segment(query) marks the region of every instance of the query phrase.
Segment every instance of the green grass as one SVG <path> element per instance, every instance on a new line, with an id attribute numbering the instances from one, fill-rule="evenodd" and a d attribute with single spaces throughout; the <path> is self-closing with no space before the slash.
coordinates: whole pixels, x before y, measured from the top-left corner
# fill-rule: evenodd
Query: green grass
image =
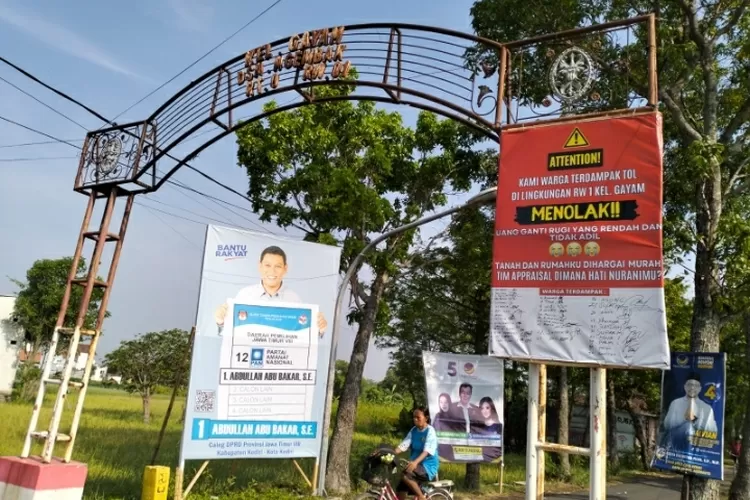
<path id="1" fill-rule="evenodd" d="M 168 395 L 155 395 L 152 401 L 152 419 L 149 425 L 142 423 L 141 398 L 115 389 L 91 387 L 88 392 L 73 458 L 88 465 L 88 477 L 83 498 L 89 500 L 139 499 L 143 469 L 149 464 L 168 403 Z M 210 500 L 211 496 L 229 500 L 275 499 L 280 500 L 308 498 L 309 489 L 290 460 L 218 460 L 211 463 L 190 494 L 195 500 Z M 398 420 L 400 407 L 360 403 L 352 449 L 350 470 L 355 480 L 365 455 L 382 442 L 398 443 L 400 437 L 390 433 Z M 6 423 L 0 445 L 0 455 L 19 455 L 32 408 L 30 404 L 0 404 L 0 420 Z M 184 400 L 178 398 L 156 464 L 170 466 L 172 482 L 177 461 L 180 429 L 179 419 Z M 525 460 L 523 456 L 507 455 L 504 477 L 505 492 L 522 491 L 515 483 L 525 478 Z M 483 465 L 480 472 L 483 494 L 497 493 L 499 469 L 497 465 Z M 577 486 L 586 486 L 588 479 L 587 464 L 582 462 L 574 467 L 572 480 L 562 486 L 550 481 L 550 488 Z M 463 465 L 441 464 L 440 479 L 451 479 L 458 485 L 462 485 L 465 469 Z M 49 395 L 40 419 L 40 427 L 46 426 L 51 411 L 53 395 Z M 71 399 L 64 414 L 61 430 L 69 428 L 75 400 Z M 308 476 L 312 478 L 313 460 L 303 459 L 298 461 Z M 200 462 L 187 462 L 186 483 L 192 477 Z M 62 455 L 64 447 L 63 442 L 56 447 L 56 455 Z M 41 446 L 37 444 L 32 454 L 39 454 Z M 477 498 L 476 493 L 464 498 Z"/>

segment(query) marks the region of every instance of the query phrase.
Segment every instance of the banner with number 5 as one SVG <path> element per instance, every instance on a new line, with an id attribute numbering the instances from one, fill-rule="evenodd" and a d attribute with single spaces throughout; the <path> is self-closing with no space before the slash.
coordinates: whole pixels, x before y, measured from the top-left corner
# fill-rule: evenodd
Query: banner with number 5
<path id="1" fill-rule="evenodd" d="M 503 360 L 485 355 L 463 355 L 423 351 L 423 358 L 428 402 L 432 425 L 437 432 L 439 457 L 442 461 L 463 463 L 492 462 L 501 462 L 503 453 L 504 373 Z"/>

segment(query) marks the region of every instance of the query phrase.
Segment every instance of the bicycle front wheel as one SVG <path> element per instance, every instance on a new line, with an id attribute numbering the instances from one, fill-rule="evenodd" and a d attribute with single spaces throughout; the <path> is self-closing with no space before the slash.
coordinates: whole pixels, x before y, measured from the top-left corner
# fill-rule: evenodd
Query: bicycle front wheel
<path id="1" fill-rule="evenodd" d="M 433 500 L 453 500 L 452 494 L 448 491 L 444 489 L 440 488 L 436 488 L 431 490 L 427 496 L 428 499 Z"/>

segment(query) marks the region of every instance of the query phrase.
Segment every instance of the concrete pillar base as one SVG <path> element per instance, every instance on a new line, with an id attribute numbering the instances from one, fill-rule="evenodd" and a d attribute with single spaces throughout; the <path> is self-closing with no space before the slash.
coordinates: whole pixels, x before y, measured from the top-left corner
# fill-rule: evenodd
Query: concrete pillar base
<path id="1" fill-rule="evenodd" d="M 18 457 L 0 457 L 0 500 L 81 500 L 87 475 L 87 465 L 76 462 L 64 463 L 56 459 L 48 464 L 43 463 L 39 457 L 22 458 Z"/>

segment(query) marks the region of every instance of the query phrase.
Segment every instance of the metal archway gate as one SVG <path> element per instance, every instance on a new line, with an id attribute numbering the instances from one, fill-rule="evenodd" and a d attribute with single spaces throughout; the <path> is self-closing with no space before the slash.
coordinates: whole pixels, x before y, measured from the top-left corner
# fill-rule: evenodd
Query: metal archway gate
<path id="1" fill-rule="evenodd" d="M 469 126 L 493 140 L 499 141 L 500 115 L 497 97 L 501 84 L 496 65 L 483 64 L 478 73 L 464 64 L 466 51 L 476 46 L 494 53 L 499 61 L 502 44 L 464 33 L 420 25 L 375 23 L 327 28 L 300 33 L 256 47 L 208 71 L 175 94 L 146 119 L 89 132 L 85 138 L 74 189 L 89 197 L 50 349 L 54 353 L 62 336 L 67 337 L 69 355 L 60 380 L 50 378 L 52 356 L 47 357 L 21 456 L 28 457 L 34 440 L 43 440 L 42 461 L 48 463 L 52 460 L 56 442 L 65 442 L 64 463 L 71 460 L 90 374 L 135 196 L 158 190 L 176 171 L 208 147 L 244 125 L 274 114 L 306 105 L 343 100 L 363 100 L 399 104 L 431 111 Z M 239 108 L 290 93 L 298 100 L 266 112 L 261 110 L 241 121 L 235 117 Z M 71 382 L 74 356 L 83 337 L 92 339 L 82 382 Z M 57 395 L 47 431 L 36 430 L 47 386 L 58 385 Z M 70 430 L 59 432 L 64 403 L 69 388 L 80 389 Z M 104 289 L 94 330 L 82 329 L 94 288 Z M 64 324 L 73 286 L 83 286 L 83 298 L 74 324 Z M 357 92 L 346 96 L 316 97 L 317 86 L 356 85 Z M 76 275 L 86 241 L 95 243 L 86 276 Z M 97 279 L 106 246 L 114 246 L 105 280 Z M 199 146 L 185 154 L 175 152 L 179 146 L 196 137 L 204 137 Z M 103 201 L 105 209 L 97 229 L 90 229 L 95 207 Z M 354 68 L 359 78 L 350 79 Z M 110 227 L 119 219 L 118 228 Z"/>
<path id="2" fill-rule="evenodd" d="M 54 354 L 61 337 L 68 339 L 68 357 L 60 380 L 50 378 L 52 355 L 47 356 L 21 456 L 28 457 L 34 440 L 43 440 L 42 462 L 51 463 L 56 442 L 67 443 L 60 460 L 70 462 L 94 359 L 134 200 L 136 195 L 156 191 L 179 169 L 217 141 L 249 123 L 305 105 L 346 100 L 363 100 L 402 105 L 427 110 L 459 122 L 498 142 L 501 130 L 535 121 L 574 121 L 586 117 L 655 111 L 657 104 L 655 21 L 653 14 L 503 44 L 461 32 L 421 25 L 372 23 L 321 29 L 298 34 L 261 45 L 214 68 L 186 86 L 145 119 L 87 133 L 73 189 L 89 198 L 49 351 Z M 645 24 L 648 37 L 643 63 L 647 68 L 647 82 L 640 87 L 641 104 L 636 106 L 629 96 L 608 109 L 596 106 L 604 90 L 589 81 L 573 96 L 552 88 L 562 108 L 534 114 L 532 118 L 512 114 L 512 103 L 527 106 L 523 89 L 524 61 L 556 57 L 558 62 L 574 47 L 571 41 L 592 34 L 607 36 L 615 30 Z M 293 94 L 297 100 L 238 120 L 235 110 L 283 94 Z M 92 340 L 82 382 L 71 382 L 74 357 L 83 336 Z M 47 431 L 36 430 L 47 385 L 59 386 Z M 69 388 L 80 389 L 69 432 L 59 432 L 63 407 Z M 104 289 L 93 331 L 82 329 L 94 288 Z M 83 298 L 73 324 L 64 324 L 73 286 L 83 287 Z M 316 95 L 316 87 L 350 85 L 358 90 L 350 95 L 329 97 Z M 76 274 L 86 241 L 94 243 L 89 269 L 83 277 Z M 114 243 L 105 280 L 98 279 L 101 261 L 108 243 Z M 96 205 L 105 202 L 98 228 L 89 229 Z M 205 137 L 194 150 L 178 151 L 178 147 L 197 137 Z M 588 104 L 571 113 L 568 105 L 583 98 Z M 615 64 L 606 71 L 630 72 L 628 65 Z M 534 451 L 550 447 L 541 436 Z M 583 46 L 595 50 L 603 45 L 601 40 Z M 481 56 L 467 64 L 468 50 Z M 359 79 L 348 78 L 355 67 Z M 581 452 L 576 447 L 565 447 L 571 453 Z M 542 106 L 549 107 L 551 102 L 545 96 Z"/>

